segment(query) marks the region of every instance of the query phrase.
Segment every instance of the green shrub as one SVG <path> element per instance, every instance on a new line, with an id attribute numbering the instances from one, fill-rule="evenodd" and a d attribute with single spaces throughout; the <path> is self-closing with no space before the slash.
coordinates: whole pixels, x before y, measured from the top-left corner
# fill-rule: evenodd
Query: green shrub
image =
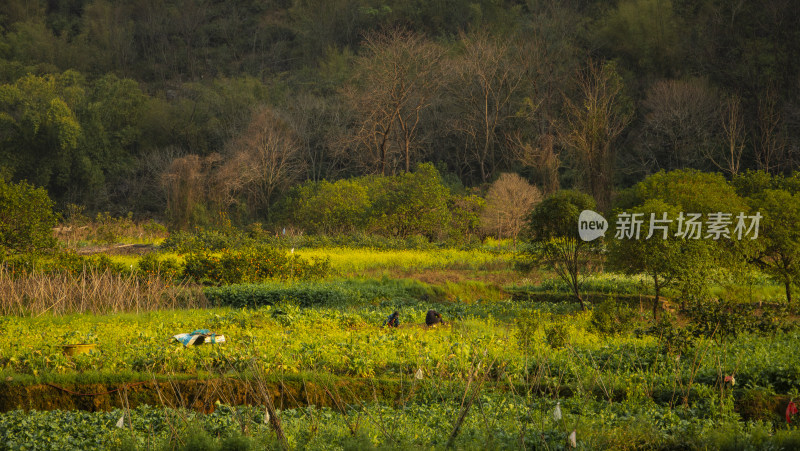
<path id="1" fill-rule="evenodd" d="M 284 219 L 305 231 L 314 234 L 349 235 L 370 232 L 386 237 L 401 238 L 413 237 L 421 242 L 470 239 L 478 228 L 478 213 L 484 202 L 476 196 L 460 196 L 452 194 L 433 164 L 420 164 L 415 171 L 394 176 L 378 177 L 368 176 L 330 182 L 325 181 L 315 182 L 310 181 L 292 190 L 282 207 Z"/>
<path id="2" fill-rule="evenodd" d="M 307 248 L 344 247 L 350 248 L 386 250 L 427 250 L 440 248 L 437 244 L 433 243 L 423 236 L 417 235 L 406 237 L 391 237 L 361 232 L 357 232 L 349 234 L 329 235 L 305 235 L 275 241 L 286 247 Z"/>
<path id="3" fill-rule="evenodd" d="M 44 188 L 37 188 L 24 182 L 16 184 L 8 182 L 0 173 L 0 259 L 7 253 L 15 253 L 38 252 L 55 248 L 56 244 L 52 229 L 57 224 L 57 218 L 52 208 L 53 204 Z"/>
<path id="4" fill-rule="evenodd" d="M 627 305 L 616 301 L 613 297 L 608 296 L 604 301 L 595 306 L 592 310 L 592 325 L 599 332 L 607 334 L 615 334 L 625 332 L 632 330 L 636 316 L 636 312 Z"/>
<path id="5" fill-rule="evenodd" d="M 712 449 L 724 451 L 755 450 L 787 450 L 800 449 L 800 431 L 793 429 L 772 431 L 768 423 L 754 422 L 749 427 L 744 429 L 733 426 L 728 426 L 711 429 L 703 442 L 693 444 L 699 449 Z"/>
<path id="6" fill-rule="evenodd" d="M 519 349 L 524 352 L 529 353 L 534 347 L 536 340 L 536 335 L 542 327 L 543 322 L 541 316 L 532 314 L 519 316 L 516 321 L 517 327 L 516 334 L 516 338 Z"/>
<path id="7" fill-rule="evenodd" d="M 728 300 L 716 299 L 698 299 L 688 303 L 684 313 L 692 320 L 692 329 L 695 335 L 713 338 L 718 341 L 735 338 L 738 334 L 754 330 L 754 311 L 756 305 L 737 303 Z"/>
<path id="8" fill-rule="evenodd" d="M 216 451 L 220 449 L 215 439 L 203 428 L 192 424 L 185 432 L 185 434 L 174 449 L 181 451 Z"/>
<path id="9" fill-rule="evenodd" d="M 18 275 L 28 274 L 33 271 L 48 273 L 55 273 L 68 272 L 75 275 L 88 271 L 111 272 L 117 274 L 129 273 L 131 268 L 121 263 L 112 261 L 106 254 L 87 256 L 77 254 L 73 251 L 64 251 L 45 257 L 29 254 L 15 255 L 5 260 L 2 265 L 13 274 Z"/>
<path id="10" fill-rule="evenodd" d="M 5 256 L 0 266 L 12 276 L 19 276 L 30 273 L 37 265 L 39 258 L 31 254 L 14 254 Z"/>
<path id="11" fill-rule="evenodd" d="M 255 244 L 254 240 L 250 239 L 244 234 L 235 230 L 223 231 L 211 229 L 200 229 L 193 233 L 191 232 L 179 231 L 173 232 L 164 240 L 159 249 L 181 253 L 196 252 L 214 252 L 226 249 L 232 249 Z"/>
<path id="12" fill-rule="evenodd" d="M 209 287 L 204 290 L 204 294 L 213 306 L 226 306 L 242 308 L 254 308 L 266 305 L 274 305 L 287 300 L 304 307 L 325 305 L 329 306 L 346 305 L 350 302 L 359 302 L 352 297 L 358 294 L 340 286 L 330 285 L 309 285 L 303 284 L 291 286 L 241 284 L 222 287 Z"/>
<path id="13" fill-rule="evenodd" d="M 644 279 L 624 275 L 616 273 L 603 273 L 597 275 L 587 276 L 582 283 L 582 290 L 588 293 L 598 293 L 618 295 L 622 294 L 637 295 L 652 292 L 652 282 Z M 560 278 L 550 278 L 542 281 L 539 285 L 535 286 L 526 287 L 529 291 L 540 292 L 548 292 L 571 293 L 570 287 Z"/>
<path id="14" fill-rule="evenodd" d="M 363 230 L 366 223 L 366 213 L 371 205 L 366 185 L 359 178 L 350 180 L 339 180 L 332 183 L 327 181 L 309 182 L 298 187 L 293 194 L 296 199 L 291 216 L 298 226 L 311 233 L 334 234 L 351 233 L 357 230 Z"/>
<path id="15" fill-rule="evenodd" d="M 545 329 L 545 336 L 548 343 L 552 348 L 557 349 L 566 346 L 569 342 L 569 331 L 566 325 L 562 323 L 555 323 Z"/>
<path id="16" fill-rule="evenodd" d="M 396 177 L 376 179 L 368 227 L 384 235 L 406 237 L 416 235 L 423 235 L 431 239 L 440 239 L 445 237 L 449 231 L 447 229 L 451 216 L 447 203 L 450 194 L 448 188 L 442 184 L 441 177 L 433 165 L 428 163 L 419 165 L 414 173 L 406 173 Z"/>
<path id="17" fill-rule="evenodd" d="M 151 252 L 142 256 L 137 263 L 137 269 L 147 275 L 157 275 L 167 279 L 173 280 L 179 278 L 183 271 L 182 266 L 178 263 L 176 259 L 171 257 L 163 259 L 159 259 L 156 253 Z"/>
<path id="18" fill-rule="evenodd" d="M 396 304 L 409 300 L 421 300 L 434 301 L 442 295 L 431 287 L 420 282 L 390 279 L 376 280 L 365 280 L 349 279 L 335 282 L 300 282 L 288 285 L 276 283 L 248 284 L 231 285 L 219 287 L 208 287 L 204 289 L 204 294 L 211 304 L 217 306 L 245 307 L 253 308 L 265 305 L 274 305 L 287 301 L 303 307 L 318 306 L 346 307 L 344 306 L 372 304 L 389 301 Z"/>
<path id="19" fill-rule="evenodd" d="M 779 411 L 779 407 L 782 402 L 786 402 L 783 398 L 776 395 L 775 390 L 771 387 L 748 387 L 743 390 L 736 403 L 737 410 L 745 420 L 771 422 L 779 425 L 782 419 L 776 412 Z"/>
<path id="20" fill-rule="evenodd" d="M 174 231 L 159 246 L 159 250 L 187 253 L 213 252 L 257 246 L 269 246 L 286 249 L 346 247 L 351 248 L 364 248 L 382 250 L 428 250 L 446 247 L 468 250 L 479 248 L 481 243 L 476 239 L 452 238 L 445 242 L 433 242 L 423 235 L 418 234 L 397 237 L 359 231 L 343 234 L 327 235 L 301 234 L 284 235 L 271 233 L 261 228 L 261 224 L 255 223 L 242 231 L 234 230 L 221 231 L 214 229 L 200 229 L 194 232 Z"/>
<path id="21" fill-rule="evenodd" d="M 72 252 L 61 252 L 56 254 L 52 260 L 44 262 L 40 268 L 46 272 L 55 272 L 66 271 L 76 275 L 86 271 L 90 271 L 95 270 L 101 272 L 107 271 L 118 274 L 128 273 L 131 269 L 124 264 L 112 261 L 107 255 L 103 254 L 88 256 L 79 255 Z"/>
<path id="22" fill-rule="evenodd" d="M 751 333 L 772 336 L 779 332 L 792 330 L 797 327 L 797 321 L 790 313 L 789 307 L 785 303 L 777 306 L 765 305 L 759 313 L 759 305 L 754 303 L 745 303 L 719 299 L 707 299 L 686 302 L 685 315 L 692 320 L 691 329 L 696 336 L 712 337 L 719 341 L 735 338 L 741 333 Z"/>
<path id="23" fill-rule="evenodd" d="M 468 195 L 460 196 L 452 195 L 448 200 L 448 207 L 451 213 L 451 221 L 449 227 L 450 241 L 455 241 L 459 243 L 478 241 L 480 228 L 480 214 L 485 205 L 485 200 L 479 196 L 473 195 Z"/>
<path id="24" fill-rule="evenodd" d="M 776 306 L 764 306 L 760 316 L 754 320 L 754 331 L 763 335 L 775 335 L 776 333 L 789 331 L 797 328 L 798 324 L 796 320 L 793 316 L 789 306 L 785 303 L 781 303 Z"/>
<path id="25" fill-rule="evenodd" d="M 220 255 L 205 253 L 191 253 L 187 255 L 183 274 L 185 278 L 207 285 L 221 285 L 254 282 L 271 279 L 310 279 L 324 277 L 329 273 L 331 268 L 329 260 L 313 258 L 309 261 L 295 256 L 287 256 L 283 251 L 264 246 L 260 246 L 233 251 L 224 252 Z"/>
<path id="26" fill-rule="evenodd" d="M 657 337 L 663 353 L 675 355 L 680 355 L 688 353 L 694 347 L 695 339 L 690 329 L 679 327 L 673 315 L 668 312 L 664 312 L 659 320 L 651 327 L 647 330 L 647 334 Z"/>

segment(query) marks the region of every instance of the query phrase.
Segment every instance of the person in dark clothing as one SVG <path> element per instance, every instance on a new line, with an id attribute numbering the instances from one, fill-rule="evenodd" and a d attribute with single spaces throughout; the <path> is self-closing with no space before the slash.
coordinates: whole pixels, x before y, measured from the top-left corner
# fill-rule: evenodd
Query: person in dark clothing
<path id="1" fill-rule="evenodd" d="M 383 326 L 395 327 L 396 329 L 399 325 L 399 312 L 395 311 L 384 321 Z"/>
<path id="2" fill-rule="evenodd" d="M 431 326 L 435 324 L 446 324 L 442 319 L 441 314 L 434 310 L 429 310 L 426 315 L 425 322 L 427 326 Z"/>

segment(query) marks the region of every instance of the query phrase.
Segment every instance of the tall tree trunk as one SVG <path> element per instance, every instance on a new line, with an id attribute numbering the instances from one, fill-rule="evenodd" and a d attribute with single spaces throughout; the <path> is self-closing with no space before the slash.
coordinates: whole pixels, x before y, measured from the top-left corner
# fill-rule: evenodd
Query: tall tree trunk
<path id="1" fill-rule="evenodd" d="M 573 294 L 580 304 L 583 311 L 586 311 L 587 309 L 585 304 L 584 301 L 579 293 L 579 289 L 578 284 L 576 279 L 573 279 L 572 287 L 573 293 Z"/>
<path id="2" fill-rule="evenodd" d="M 657 320 L 658 309 L 660 300 L 660 289 L 661 287 L 659 283 L 658 276 L 654 276 L 655 298 L 653 304 L 653 320 Z"/>
<path id="3" fill-rule="evenodd" d="M 406 141 L 405 146 L 405 171 L 406 173 L 410 173 L 410 166 L 411 168 L 410 159 L 410 146 L 408 142 L 409 141 Z"/>

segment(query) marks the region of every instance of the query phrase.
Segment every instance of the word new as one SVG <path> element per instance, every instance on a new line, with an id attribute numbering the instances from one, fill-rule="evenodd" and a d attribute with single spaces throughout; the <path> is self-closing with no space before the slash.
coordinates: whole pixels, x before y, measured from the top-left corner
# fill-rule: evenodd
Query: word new
<path id="1" fill-rule="evenodd" d="M 604 236 L 609 224 L 602 215 L 591 210 L 583 210 L 579 217 L 579 235 L 583 241 L 591 241 L 601 236 Z"/>

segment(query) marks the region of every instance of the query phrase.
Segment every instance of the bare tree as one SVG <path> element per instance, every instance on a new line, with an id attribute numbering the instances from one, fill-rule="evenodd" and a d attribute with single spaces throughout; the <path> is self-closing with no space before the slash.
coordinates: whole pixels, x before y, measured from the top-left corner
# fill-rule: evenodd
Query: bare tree
<path id="1" fill-rule="evenodd" d="M 559 171 L 561 165 L 560 150 L 556 138 L 557 128 L 555 118 L 559 113 L 563 99 L 561 93 L 569 78 L 562 74 L 574 72 L 568 61 L 574 61 L 572 53 L 562 48 L 554 48 L 542 29 L 534 29 L 531 35 L 517 45 L 520 55 L 520 61 L 524 68 L 527 80 L 523 88 L 525 96 L 522 108 L 518 108 L 516 114 L 525 119 L 526 127 L 515 130 L 507 135 L 507 146 L 515 162 L 524 166 L 533 176 L 533 180 L 547 195 L 555 193 L 560 188 Z M 556 6 L 550 4 L 548 8 Z"/>
<path id="2" fill-rule="evenodd" d="M 255 112 L 246 132 L 231 144 L 232 158 L 225 164 L 232 177 L 239 177 L 238 185 L 247 198 L 252 213 L 265 209 L 268 216 L 273 195 L 285 189 L 300 178 L 306 168 L 301 156 L 301 147 L 295 134 L 281 117 L 272 109 L 265 107 Z"/>
<path id="3" fill-rule="evenodd" d="M 166 209 L 167 199 L 167 186 L 164 178 L 174 160 L 185 155 L 185 151 L 179 147 L 169 146 L 164 148 L 152 150 L 138 155 L 135 164 L 136 169 L 133 175 L 117 187 L 118 194 L 128 199 L 132 199 L 138 211 L 162 212 Z"/>
<path id="4" fill-rule="evenodd" d="M 542 200 L 542 195 L 538 188 L 528 183 L 525 179 L 514 173 L 503 173 L 491 186 L 486 197 L 486 205 L 481 215 L 481 223 L 485 232 L 497 234 L 498 238 L 512 237 L 516 248 L 517 237 L 526 224 L 525 219 L 536 204 Z"/>
<path id="5" fill-rule="evenodd" d="M 365 155 L 359 158 L 368 171 L 385 175 L 394 171 L 398 155 L 405 172 L 410 172 L 422 143 L 420 132 L 424 112 L 430 107 L 432 97 L 439 91 L 441 79 L 436 73 L 444 53 L 443 48 L 417 34 L 398 29 L 369 35 L 364 42 L 365 52 L 357 61 L 357 74 L 344 91 L 345 96 L 357 114 L 357 125 L 350 144 L 365 150 Z"/>
<path id="6" fill-rule="evenodd" d="M 782 115 L 778 107 L 778 100 L 774 89 L 768 89 L 764 96 L 759 97 L 756 123 L 755 127 L 756 143 L 755 149 L 757 168 L 761 170 L 772 173 L 776 173 L 780 171 L 786 166 L 787 142 L 784 132 Z"/>
<path id="7" fill-rule="evenodd" d="M 600 209 L 606 209 L 610 204 L 613 179 L 614 142 L 630 122 L 633 115 L 630 108 L 626 108 L 622 82 L 612 64 L 589 61 L 585 69 L 576 74 L 581 98 L 577 102 L 565 97 L 567 118 L 560 132 L 561 139 L 574 153 L 588 189 L 596 200 Z"/>
<path id="8" fill-rule="evenodd" d="M 192 223 L 204 218 L 197 217 L 208 208 L 208 183 L 209 175 L 221 160 L 220 154 L 213 154 L 206 157 L 201 157 L 197 155 L 188 155 L 174 159 L 162 176 L 161 181 L 166 193 L 167 211 L 173 225 L 179 228 L 186 228 Z"/>
<path id="9" fill-rule="evenodd" d="M 706 156 L 717 168 L 728 173 L 733 176 L 739 173 L 741 166 L 741 161 L 745 145 L 745 131 L 740 99 L 735 96 L 727 99 L 724 105 L 721 119 L 722 121 L 721 127 L 723 132 L 724 144 L 722 151 L 717 155 L 710 153 Z"/>
<path id="10" fill-rule="evenodd" d="M 463 160 L 479 177 L 482 182 L 488 181 L 504 157 L 501 147 L 504 141 L 503 127 L 515 116 L 514 100 L 525 78 L 524 64 L 509 42 L 492 37 L 485 33 L 479 33 L 471 36 L 461 35 L 462 54 L 449 62 L 451 79 L 448 84 L 451 97 L 456 106 L 453 119 L 450 124 L 451 129 L 463 138 Z"/>
<path id="11" fill-rule="evenodd" d="M 520 138 L 519 133 L 513 136 L 510 147 L 513 153 L 514 159 L 525 167 L 530 168 L 534 173 L 538 181 L 539 185 L 543 187 L 544 194 L 549 195 L 555 193 L 560 187 L 559 176 L 558 171 L 561 165 L 560 159 L 555 147 L 555 137 L 551 134 L 546 134 L 540 135 L 535 145 Z"/>
<path id="12" fill-rule="evenodd" d="M 288 107 L 287 118 L 296 134 L 301 148 L 302 159 L 306 162 L 306 178 L 315 181 L 331 178 L 340 170 L 345 155 L 336 146 L 343 134 L 345 115 L 338 103 L 339 98 L 331 100 L 307 94 L 297 96 L 295 101 Z"/>
<path id="13" fill-rule="evenodd" d="M 191 219 L 191 212 L 201 196 L 200 191 L 201 183 L 201 167 L 200 158 L 196 155 L 190 155 L 185 157 L 175 158 L 162 177 L 162 185 L 166 193 L 167 214 L 171 219 L 171 223 L 179 228 L 187 227 Z"/>
<path id="14" fill-rule="evenodd" d="M 723 131 L 719 120 L 722 106 L 718 100 L 718 95 L 703 79 L 665 80 L 656 82 L 650 87 L 642 104 L 645 111 L 644 121 L 640 138 L 639 165 L 638 172 L 649 173 L 663 169 L 667 170 L 702 167 L 710 157 L 715 155 L 722 139 L 720 135 Z"/>
<path id="15" fill-rule="evenodd" d="M 206 196 L 209 207 L 218 212 L 222 212 L 229 211 L 231 207 L 239 202 L 238 194 L 242 191 L 245 180 L 240 171 L 239 164 L 233 163 L 229 160 L 223 161 L 220 155 L 220 163 L 214 167 L 214 170 L 206 174 L 206 182 L 207 192 Z"/>

